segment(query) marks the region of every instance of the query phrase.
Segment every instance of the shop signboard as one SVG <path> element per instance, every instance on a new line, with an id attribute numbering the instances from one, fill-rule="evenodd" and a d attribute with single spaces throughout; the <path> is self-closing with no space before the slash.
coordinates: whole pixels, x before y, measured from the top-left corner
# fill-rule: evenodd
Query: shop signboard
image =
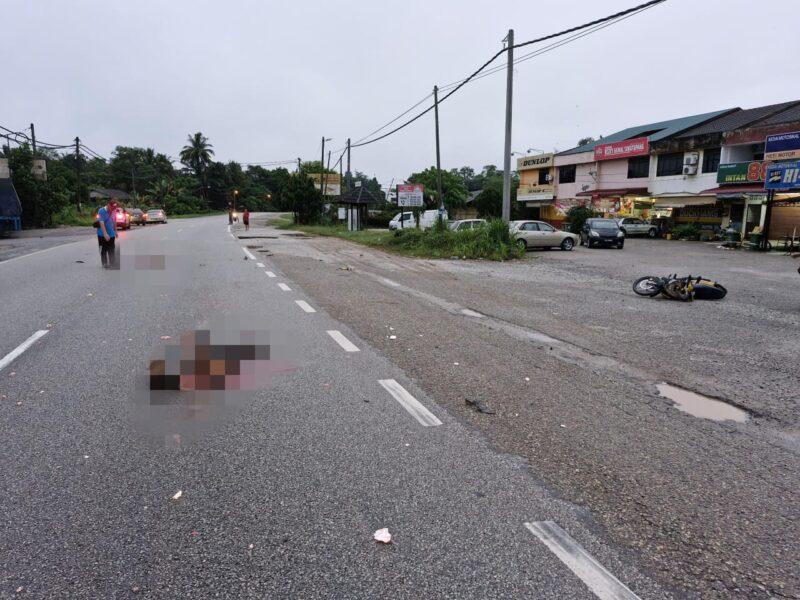
<path id="1" fill-rule="evenodd" d="M 341 189 L 341 183 L 339 174 L 325 173 L 324 176 L 324 196 L 336 196 L 340 195 Z M 308 176 L 313 180 L 315 188 L 320 191 L 322 191 L 323 181 L 323 174 L 317 173 L 309 173 Z"/>
<path id="2" fill-rule="evenodd" d="M 767 136 L 765 146 L 765 151 L 764 158 L 767 160 L 777 160 L 800 159 L 800 132 L 789 132 Z"/>
<path id="3" fill-rule="evenodd" d="M 523 202 L 546 201 L 550 201 L 554 199 L 555 195 L 555 189 L 553 185 L 520 184 L 517 193 L 517 200 Z"/>
<path id="4" fill-rule="evenodd" d="M 764 188 L 768 190 L 779 190 L 800 189 L 800 161 L 785 163 L 775 163 L 770 165 L 767 169 Z"/>
<path id="5" fill-rule="evenodd" d="M 424 205 L 424 186 L 421 184 L 403 184 L 397 186 L 397 205 L 403 207 L 420 207 Z"/>
<path id="6" fill-rule="evenodd" d="M 553 166 L 554 156 L 553 152 L 523 157 L 517 159 L 517 171 L 522 171 L 532 169 L 536 169 L 549 168 Z"/>
<path id="7" fill-rule="evenodd" d="M 728 184 L 762 182 L 764 181 L 767 168 L 770 163 L 763 161 L 743 161 L 745 162 L 728 163 L 720 164 L 717 173 L 717 183 L 722 184 Z"/>
<path id="8" fill-rule="evenodd" d="M 642 137 L 638 138 L 634 138 L 622 141 L 596 145 L 594 149 L 594 157 L 595 161 L 623 158 L 648 154 L 649 150 L 649 142 L 647 137 Z"/>

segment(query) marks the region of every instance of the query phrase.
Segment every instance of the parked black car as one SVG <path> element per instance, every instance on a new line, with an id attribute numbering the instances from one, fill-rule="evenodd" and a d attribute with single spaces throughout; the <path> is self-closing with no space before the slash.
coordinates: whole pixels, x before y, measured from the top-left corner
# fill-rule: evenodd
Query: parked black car
<path id="1" fill-rule="evenodd" d="M 618 225 L 617 221 L 613 219 L 597 218 L 591 218 L 586 220 L 580 235 L 581 241 L 581 245 L 585 245 L 590 248 L 594 246 L 611 246 L 621 249 L 624 247 L 625 235 Z"/>

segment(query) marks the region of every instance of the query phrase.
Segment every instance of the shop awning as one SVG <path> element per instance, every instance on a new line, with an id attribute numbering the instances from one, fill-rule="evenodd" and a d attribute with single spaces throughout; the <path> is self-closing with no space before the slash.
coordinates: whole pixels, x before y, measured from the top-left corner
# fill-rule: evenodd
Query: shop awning
<path id="1" fill-rule="evenodd" d="M 577 193 L 576 196 L 583 197 L 591 197 L 595 198 L 608 197 L 615 197 L 632 195 L 635 196 L 644 196 L 648 195 L 648 189 L 646 188 L 628 188 L 608 189 L 590 190 Z"/>
<path id="2" fill-rule="evenodd" d="M 711 195 L 707 196 L 661 197 L 656 199 L 654 209 L 675 208 L 682 208 L 690 206 L 697 206 L 712 205 L 716 203 L 717 199 L 715 196 Z"/>
<path id="3" fill-rule="evenodd" d="M 731 197 L 738 196 L 742 196 L 746 194 L 765 194 L 766 192 L 762 184 L 757 184 L 755 185 L 735 185 L 723 186 L 702 191 L 701 194 L 714 194 L 720 196 L 726 196 Z"/>

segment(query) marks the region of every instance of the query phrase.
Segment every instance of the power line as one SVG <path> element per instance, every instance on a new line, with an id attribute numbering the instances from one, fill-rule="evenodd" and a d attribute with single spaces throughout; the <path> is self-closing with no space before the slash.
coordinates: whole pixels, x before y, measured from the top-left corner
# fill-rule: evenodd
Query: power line
<path id="1" fill-rule="evenodd" d="M 650 0 L 650 1 L 612 15 L 539 38 L 514 45 L 514 48 L 522 47 L 563 36 L 575 32 L 591 28 L 610 21 L 616 21 L 625 16 L 636 13 L 666 1 L 667 0 Z M 442 102 L 454 94 L 461 88 L 475 78 L 507 49 L 503 48 L 467 77 L 455 84 L 455 87 L 442 97 L 437 103 Z M 432 110 L 435 105 L 431 105 L 423 111 L 401 125 L 378 137 L 352 145 L 351 148 L 364 146 L 379 141 L 408 126 Z"/>

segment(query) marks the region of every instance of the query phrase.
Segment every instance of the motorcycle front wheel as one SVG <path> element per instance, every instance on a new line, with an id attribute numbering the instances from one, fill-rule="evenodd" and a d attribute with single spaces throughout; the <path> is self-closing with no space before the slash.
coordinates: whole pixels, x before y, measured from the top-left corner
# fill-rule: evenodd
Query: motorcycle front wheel
<path id="1" fill-rule="evenodd" d="M 652 276 L 646 276 L 638 279 L 633 283 L 633 291 L 638 295 L 646 297 L 653 297 L 657 295 L 661 292 L 663 285 L 661 278 Z"/>

